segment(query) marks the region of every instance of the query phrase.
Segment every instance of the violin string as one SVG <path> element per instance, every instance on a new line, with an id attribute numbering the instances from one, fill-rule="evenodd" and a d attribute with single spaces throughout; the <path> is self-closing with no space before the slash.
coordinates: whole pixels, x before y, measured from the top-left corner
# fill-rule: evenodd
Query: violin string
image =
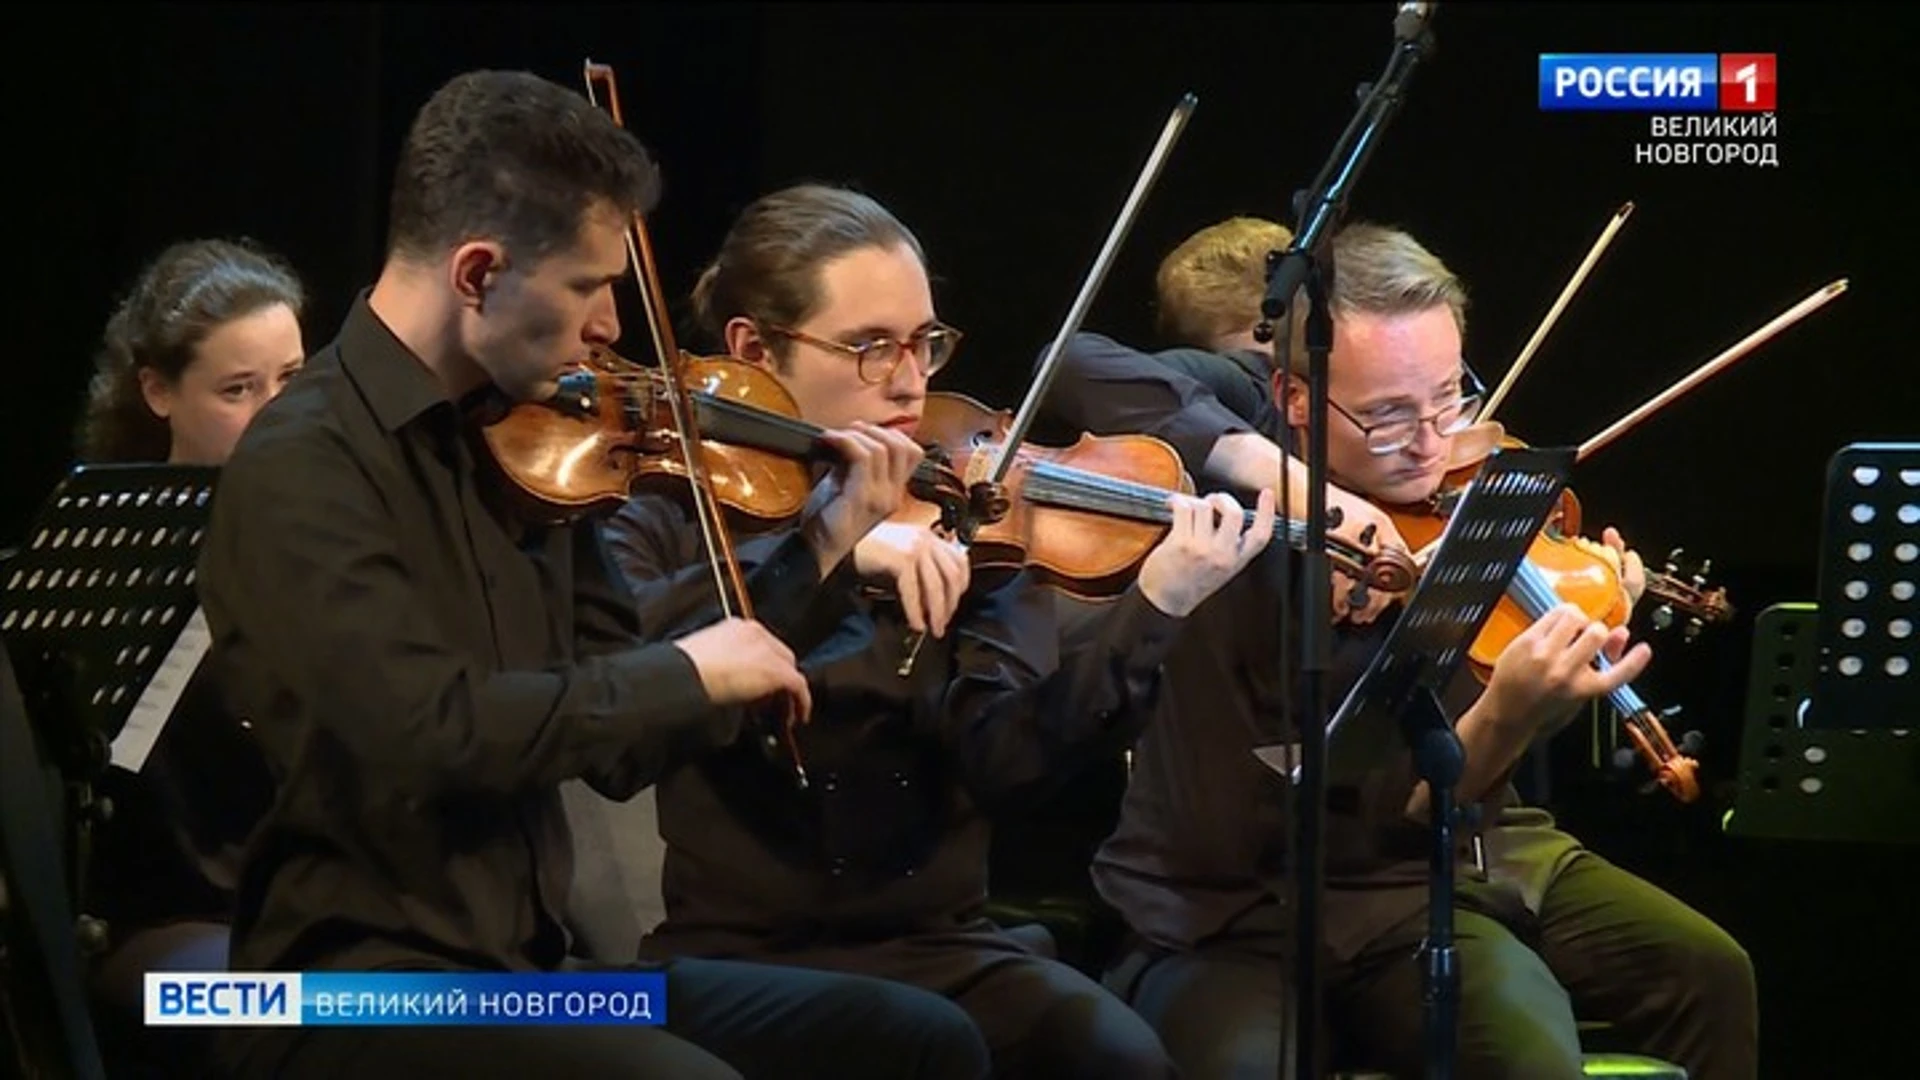
<path id="1" fill-rule="evenodd" d="M 1509 591 L 1529 618 L 1536 621 L 1543 617 L 1559 603 L 1559 598 L 1542 572 L 1531 559 L 1523 558 Z M 1650 709 L 1629 684 L 1623 684 L 1607 695 L 1609 701 L 1624 720 L 1635 722 Z M 1602 672 L 1611 670 L 1611 664 L 1604 655 L 1596 655 L 1593 665 Z"/>
<path id="2" fill-rule="evenodd" d="M 1171 523 L 1172 515 L 1167 499 L 1170 492 L 1153 486 L 1048 462 L 1036 462 L 1029 468 L 1026 492 L 1030 498 L 1055 502 L 1075 508 L 1109 512 L 1159 524 Z M 1291 546 L 1304 547 L 1306 530 L 1305 522 L 1288 517 L 1284 519 L 1286 538 Z M 1365 562 L 1364 556 L 1346 550 L 1344 545 L 1330 539 L 1334 547 L 1357 561 Z M 1255 515 L 1254 511 L 1243 510 L 1245 524 L 1250 525 Z"/>
<path id="3" fill-rule="evenodd" d="M 791 440 L 803 440 L 810 443 L 824 433 L 823 429 L 806 421 L 702 391 L 694 391 L 689 395 L 696 407 L 706 408 L 736 423 L 757 426 L 765 443 L 787 440 L 786 445 L 772 448 L 742 444 L 771 453 L 794 454 L 800 453 Z M 617 385 L 645 385 L 650 389 L 660 389 L 662 382 L 649 368 L 642 374 L 595 372 Z M 940 479 L 938 462 L 924 460 L 916 467 L 914 478 L 922 483 L 937 484 Z M 709 432 L 705 438 L 717 442 L 740 441 L 716 438 Z M 734 429 L 745 439 L 746 430 Z"/>

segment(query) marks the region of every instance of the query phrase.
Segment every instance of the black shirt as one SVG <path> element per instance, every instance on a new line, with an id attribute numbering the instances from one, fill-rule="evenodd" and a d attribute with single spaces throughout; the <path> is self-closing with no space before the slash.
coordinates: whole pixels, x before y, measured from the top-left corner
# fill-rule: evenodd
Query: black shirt
<path id="1" fill-rule="evenodd" d="M 733 741 L 738 720 L 711 705 L 687 655 L 643 631 L 593 522 L 529 527 L 501 508 L 500 485 L 475 457 L 472 426 L 415 356 L 375 317 L 362 294 L 336 339 L 253 421 L 223 473 L 200 565 L 199 583 L 217 660 L 239 713 L 249 717 L 277 780 L 277 795 L 247 852 L 234 928 L 235 969 L 442 967 L 519 970 L 553 968 L 568 950 L 562 924 L 572 853 L 558 785 L 579 777 L 610 798 L 630 798 L 681 754 Z"/>
<path id="2" fill-rule="evenodd" d="M 1063 353 L 1043 412 L 1075 432 L 1153 435 L 1171 444 L 1203 487 L 1202 467 L 1218 439 L 1225 434 L 1253 431 L 1284 441 L 1285 428 L 1268 386 L 1266 357 L 1243 351 L 1226 354 L 1182 346 L 1147 354 L 1102 335 L 1084 331 L 1073 336 Z"/>
<path id="3" fill-rule="evenodd" d="M 1051 594 L 1023 574 L 997 584 L 977 577 L 944 640 L 926 639 L 907 678 L 897 673 L 910 635 L 896 604 L 857 596 L 850 577 L 833 580 L 790 643 L 803 660 L 814 698 L 814 717 L 798 737 L 812 785 L 802 792 L 785 769 L 750 747 L 724 751 L 671 772 L 658 787 L 661 829 L 667 845 L 664 886 L 667 920 L 648 941 L 649 952 L 739 956 L 779 948 L 869 941 L 959 926 L 977 918 L 986 899 L 990 818 L 1040 794 L 1097 754 L 1115 754 L 1136 735 L 1157 690 L 1159 665 L 1182 622 L 1160 613 L 1133 588 L 1064 646 Z M 686 600 L 649 584 L 699 556 L 698 540 L 678 508 L 656 499 L 637 499 L 615 517 L 614 551 L 649 609 L 673 623 Z"/>

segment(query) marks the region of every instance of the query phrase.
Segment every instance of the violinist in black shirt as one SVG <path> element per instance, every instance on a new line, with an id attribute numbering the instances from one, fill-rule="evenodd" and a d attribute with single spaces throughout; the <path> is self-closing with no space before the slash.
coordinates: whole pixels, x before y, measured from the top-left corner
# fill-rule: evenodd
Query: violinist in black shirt
<path id="1" fill-rule="evenodd" d="M 1608 1021 L 1635 1050 L 1682 1064 L 1696 1080 L 1751 1080 L 1757 1072 L 1757 1014 L 1753 969 L 1743 949 L 1708 918 L 1561 832 L 1545 810 L 1521 806 L 1507 778 L 1519 755 L 1600 694 L 1639 675 L 1650 654 L 1568 605 L 1539 620 L 1503 653 L 1484 692 L 1467 675 L 1448 697 L 1469 760 L 1458 798 L 1482 804 L 1481 828 L 1464 837 L 1455 936 L 1462 976 L 1458 1076 L 1548 1080 L 1583 1076 L 1576 1019 Z M 1298 569 L 1277 557 L 1253 568 L 1201 608 L 1167 664 L 1167 716 L 1146 729 L 1117 830 L 1095 858 L 1096 886 L 1126 917 L 1136 937 L 1107 980 L 1151 1020 L 1187 1077 L 1272 1076 L 1278 1071 L 1292 915 L 1286 909 L 1286 796 L 1277 776 L 1250 755 L 1254 746 L 1297 739 L 1299 703 L 1280 698 L 1281 649 L 1274 626 L 1280 577 Z M 1249 339 L 1264 289 L 1265 251 L 1285 249 L 1290 238 L 1280 226 L 1243 219 L 1204 229 L 1168 259 L 1159 283 L 1162 322 L 1182 335 L 1181 347 L 1151 356 L 1094 334 L 1071 342 L 1053 401 L 1065 420 L 1100 434 L 1139 429 L 1167 435 L 1194 469 L 1234 488 L 1272 484 L 1293 431 L 1304 423 L 1304 352 L 1297 320 L 1278 329 L 1295 369 L 1286 398 Z M 1333 482 L 1388 503 L 1418 502 L 1437 486 L 1452 437 L 1474 419 L 1475 396 L 1462 359 L 1466 289 L 1444 265 L 1405 233 L 1357 222 L 1335 235 L 1329 449 Z M 1423 1071 L 1420 969 L 1412 958 L 1425 930 L 1427 835 L 1422 791 L 1404 757 L 1352 791 L 1334 792 L 1326 825 L 1328 1016 L 1358 1062 L 1410 1077 Z M 1335 631 L 1331 691 L 1336 702 L 1383 640 L 1392 615 L 1364 627 L 1344 619 Z M 1621 551 L 1619 569 L 1630 600 L 1645 583 L 1639 560 Z M 1617 662 L 1606 676 L 1588 666 L 1602 648 Z M 1272 404 L 1249 405 L 1263 383 Z"/>
<path id="2" fill-rule="evenodd" d="M 1106 1078 L 1172 1076 L 1172 1068 L 1153 1033 L 1131 1010 L 1073 967 L 1040 954 L 984 917 L 991 817 L 1134 739 L 1155 695 L 1160 664 L 1188 612 L 1243 567 L 1271 536 L 1272 498 L 1263 497 L 1251 526 L 1237 501 L 1176 496 L 1170 533 L 1141 565 L 1135 583 L 1070 647 L 1063 645 L 1051 594 L 1022 572 L 1000 582 L 974 577 L 965 551 L 923 526 L 889 523 L 871 532 L 819 593 L 808 636 L 791 641 L 812 685 L 817 715 L 799 739 L 811 780 L 807 790 L 751 749 L 726 750 L 668 773 L 657 789 L 665 860 L 665 920 L 642 945 L 647 956 L 737 956 L 785 965 L 866 973 L 945 994 L 966 1010 L 986 1036 L 997 1076 Z M 870 197 L 843 189 L 806 184 L 765 196 L 743 211 L 694 291 L 698 317 L 731 356 L 768 368 L 790 392 L 803 419 L 826 427 L 869 421 L 911 435 L 923 417 L 929 378 L 951 359 L 960 334 L 937 319 L 921 246 L 904 225 Z M 698 552 L 684 513 L 662 499 L 637 499 L 614 518 L 614 548 L 651 618 L 679 625 L 701 602 L 701 591 L 662 584 Z M 898 601 L 869 598 L 861 585 L 885 587 Z"/>
<path id="3" fill-rule="evenodd" d="M 726 619 L 672 640 L 641 625 L 594 522 L 538 523 L 519 515 L 474 430 L 504 407 L 549 399 L 562 372 L 619 337 L 612 287 L 627 272 L 627 224 L 654 201 L 657 176 L 641 144 L 578 94 L 530 75 L 481 71 L 451 79 L 417 114 L 398 159 L 386 262 L 374 287 L 355 301 L 338 336 L 249 428 L 223 472 L 198 580 L 223 684 L 258 736 L 276 779 L 275 799 L 247 849 L 232 937 L 235 969 L 553 971 L 570 962 L 564 918 L 572 852 L 558 788 L 578 776 L 609 797 L 628 798 L 687 755 L 731 744 L 742 732 L 737 705 L 807 689 L 790 650 L 759 622 Z M 879 994 L 879 981 L 697 960 L 666 964 L 666 1027 L 534 1026 L 258 1028 L 223 1031 L 234 1075 L 674 1076 L 855 1075 L 873 1061 L 888 1075 L 979 1077 L 986 1053 L 965 1017 L 939 996 Z M 899 435 L 870 428 L 830 434 L 846 465 L 812 523 L 762 562 L 751 586 L 770 612 L 804 597 L 893 506 L 921 451 Z"/>

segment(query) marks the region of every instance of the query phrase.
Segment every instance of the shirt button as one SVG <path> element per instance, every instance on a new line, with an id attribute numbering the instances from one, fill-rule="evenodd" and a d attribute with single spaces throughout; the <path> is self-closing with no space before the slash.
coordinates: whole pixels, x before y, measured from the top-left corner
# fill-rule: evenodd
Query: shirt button
<path id="1" fill-rule="evenodd" d="M 894 781 L 898 787 L 906 788 L 911 786 L 911 780 L 905 772 L 897 771 L 893 775 Z"/>
<path id="2" fill-rule="evenodd" d="M 838 786 L 836 774 L 828 773 L 822 779 L 822 790 L 829 793 L 836 791 Z"/>
<path id="3" fill-rule="evenodd" d="M 830 875 L 837 877 L 844 875 L 847 861 L 844 857 L 836 857 L 831 860 L 830 869 Z"/>
<path id="4" fill-rule="evenodd" d="M 903 875 L 908 878 L 914 877 L 917 873 L 917 869 L 913 867 L 909 867 L 904 870 Z"/>

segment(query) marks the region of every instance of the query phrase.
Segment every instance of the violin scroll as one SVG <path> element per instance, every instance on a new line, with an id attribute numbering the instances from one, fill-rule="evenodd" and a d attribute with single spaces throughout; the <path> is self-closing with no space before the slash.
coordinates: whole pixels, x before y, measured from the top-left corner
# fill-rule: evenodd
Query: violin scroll
<path id="1" fill-rule="evenodd" d="M 1667 791 L 1681 803 L 1692 803 L 1699 798 L 1698 763 L 1695 757 L 1704 741 L 1700 732 L 1691 730 L 1684 733 L 1678 745 L 1674 743 L 1659 715 L 1648 708 L 1620 719 L 1633 746 L 1620 748 L 1615 757 L 1616 766 L 1624 771 L 1632 767 L 1636 755 L 1648 765 L 1655 785 Z M 1664 710 L 1667 717 L 1677 716 L 1681 710 L 1677 706 Z"/>
<path id="2" fill-rule="evenodd" d="M 925 445 L 926 457 L 922 467 L 909 482 L 908 493 L 910 497 L 938 508 L 938 528 L 947 535 L 966 545 L 972 545 L 980 528 L 1000 522 L 1011 511 L 1012 499 L 1005 485 L 987 480 L 968 481 L 960 477 L 953 455 L 938 442 Z"/>

